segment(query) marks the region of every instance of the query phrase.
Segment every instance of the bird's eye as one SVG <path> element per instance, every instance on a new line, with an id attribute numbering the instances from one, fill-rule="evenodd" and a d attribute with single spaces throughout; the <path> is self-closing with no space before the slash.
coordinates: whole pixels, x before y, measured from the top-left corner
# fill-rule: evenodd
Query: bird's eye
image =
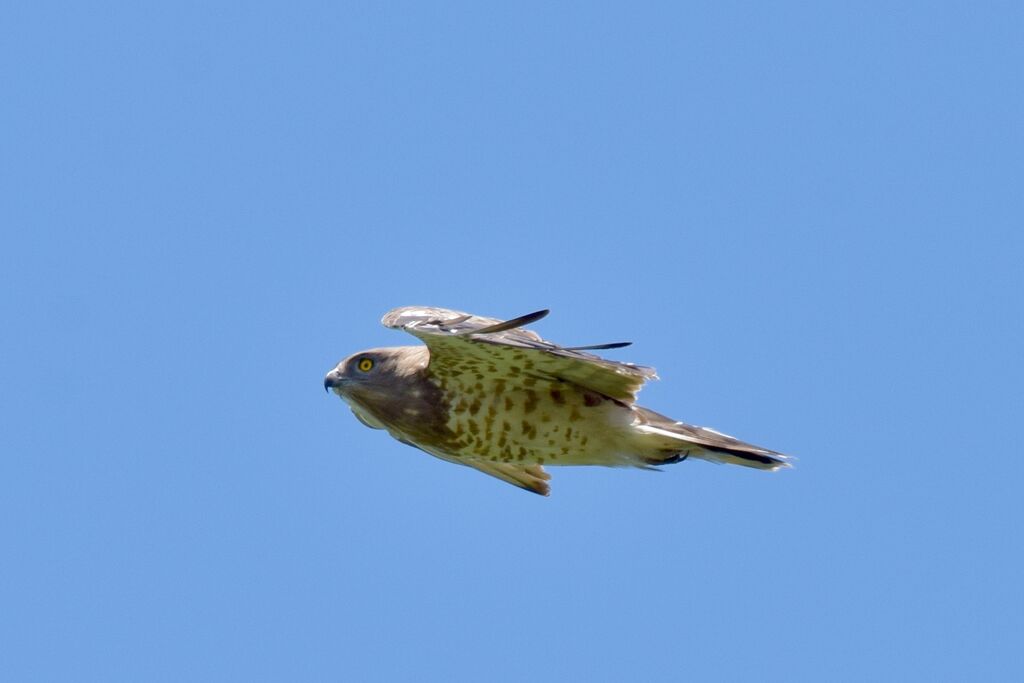
<path id="1" fill-rule="evenodd" d="M 372 369 L 374 365 L 374 361 L 369 358 L 363 358 L 358 361 L 357 366 L 358 369 L 363 372 L 368 372 Z"/>

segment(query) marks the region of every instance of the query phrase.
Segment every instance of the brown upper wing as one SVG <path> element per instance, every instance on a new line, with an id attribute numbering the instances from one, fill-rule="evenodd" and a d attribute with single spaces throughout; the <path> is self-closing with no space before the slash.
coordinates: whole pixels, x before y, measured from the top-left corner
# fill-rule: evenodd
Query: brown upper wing
<path id="1" fill-rule="evenodd" d="M 547 312 L 542 311 L 509 321 L 503 321 L 440 308 L 420 307 L 401 307 L 388 312 L 382 319 L 382 324 L 391 328 L 403 329 L 424 341 L 430 350 L 430 369 L 436 373 L 481 372 L 506 378 L 521 374 L 553 378 L 569 382 L 626 403 L 632 403 L 644 382 L 657 377 L 653 368 L 613 361 L 546 341 L 533 332 L 519 327 L 545 316 Z"/>

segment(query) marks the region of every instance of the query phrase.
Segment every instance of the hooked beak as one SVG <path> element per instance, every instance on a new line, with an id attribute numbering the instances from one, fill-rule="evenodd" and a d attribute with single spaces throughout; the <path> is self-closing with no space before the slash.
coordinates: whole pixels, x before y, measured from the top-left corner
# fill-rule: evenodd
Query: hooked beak
<path id="1" fill-rule="evenodd" d="M 337 372 L 337 370 L 332 370 L 324 377 L 324 385 L 325 391 L 329 392 L 333 388 L 339 387 L 343 384 L 343 380 Z"/>

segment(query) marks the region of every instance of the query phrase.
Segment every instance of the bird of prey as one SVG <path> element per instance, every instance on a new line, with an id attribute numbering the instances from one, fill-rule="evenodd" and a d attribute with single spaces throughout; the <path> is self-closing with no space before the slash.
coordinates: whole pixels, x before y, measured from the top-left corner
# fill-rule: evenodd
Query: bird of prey
<path id="1" fill-rule="evenodd" d="M 389 432 L 393 437 L 448 462 L 469 466 L 534 493 L 548 496 L 550 476 L 542 466 L 585 465 L 653 467 L 680 462 L 690 457 L 769 470 L 788 467 L 788 456 L 744 442 L 711 429 L 681 423 L 635 404 L 636 395 L 645 381 L 657 377 L 653 368 L 605 359 L 585 351 L 620 348 L 629 342 L 563 348 L 522 327 L 545 317 L 547 310 L 504 321 L 441 308 L 401 307 L 384 314 L 382 325 L 406 331 L 422 340 L 425 345 L 367 349 L 345 358 L 324 378 L 324 386 L 342 398 L 364 425 Z"/>

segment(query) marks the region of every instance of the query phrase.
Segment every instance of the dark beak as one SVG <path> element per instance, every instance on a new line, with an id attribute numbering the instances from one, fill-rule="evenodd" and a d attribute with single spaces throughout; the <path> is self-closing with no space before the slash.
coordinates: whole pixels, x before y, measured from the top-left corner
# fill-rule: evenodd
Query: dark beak
<path id="1" fill-rule="evenodd" d="M 333 370 L 327 374 L 324 379 L 324 385 L 325 391 L 329 392 L 333 388 L 341 385 L 342 381 L 338 376 L 335 370 Z"/>

